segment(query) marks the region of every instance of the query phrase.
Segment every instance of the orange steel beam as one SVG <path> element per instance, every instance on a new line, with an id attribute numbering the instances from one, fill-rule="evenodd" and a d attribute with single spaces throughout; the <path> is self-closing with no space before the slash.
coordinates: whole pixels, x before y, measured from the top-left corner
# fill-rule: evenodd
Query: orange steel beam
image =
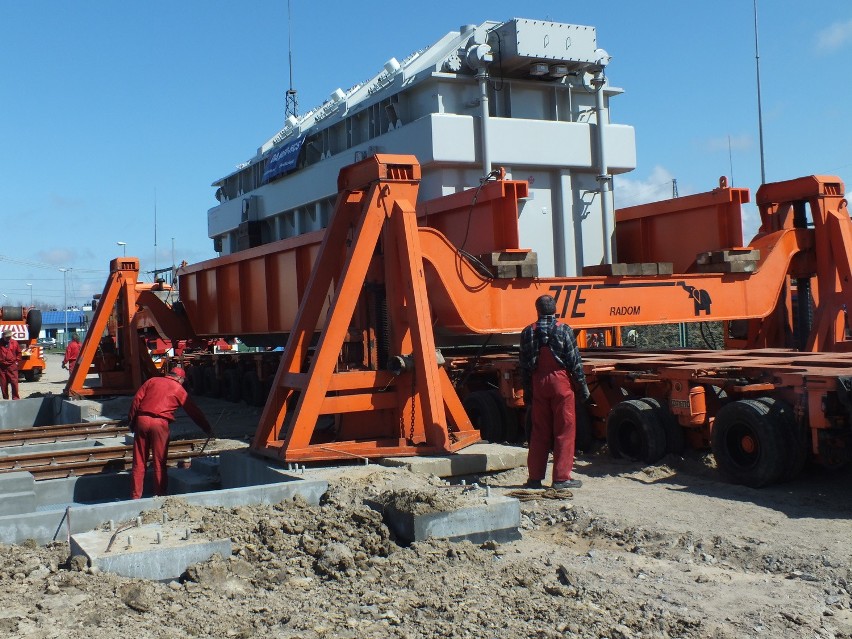
<path id="1" fill-rule="evenodd" d="M 430 300 L 442 327 L 465 333 L 519 333 L 530 321 L 530 313 L 536 298 L 543 294 L 553 295 L 557 302 L 557 315 L 576 329 L 618 325 L 646 325 L 663 323 L 758 318 L 768 316 L 775 307 L 793 256 L 811 246 L 811 237 L 807 230 L 784 230 L 768 235 L 750 246 L 760 250 L 762 258 L 757 272 L 750 274 L 678 274 L 670 276 L 628 277 L 516 278 L 508 280 L 486 278 L 444 237 L 432 229 L 422 227 L 419 231 L 424 258 L 430 265 Z"/>
<path id="2" fill-rule="evenodd" d="M 749 202 L 749 189 L 728 187 L 727 179 L 722 177 L 718 188 L 708 192 L 624 208 L 617 209 L 615 213 L 616 241 L 616 253 L 620 262 L 631 263 L 654 262 L 672 262 L 674 273 L 684 273 L 694 267 L 697 255 L 703 252 L 742 246 L 743 241 L 742 234 L 741 211 L 742 204 Z M 684 233 L 684 228 L 692 228 L 697 224 L 701 224 L 701 233 Z"/>
<path id="3" fill-rule="evenodd" d="M 342 171 L 339 183 L 342 189 L 334 215 L 326 232 L 252 445 L 253 452 L 289 461 L 449 453 L 479 440 L 444 370 L 438 369 L 424 268 L 418 241 L 415 207 L 420 171 L 413 156 L 376 156 Z M 392 349 L 401 354 L 411 354 L 415 366 L 386 381 L 386 376 L 334 370 L 368 276 L 384 278 L 391 318 Z M 317 426 L 320 415 L 334 409 L 347 436 L 324 442 Z M 310 359 L 308 349 L 317 326 L 321 326 L 319 341 Z M 320 315 L 330 288 L 333 294 L 324 321 Z M 344 386 L 350 394 L 328 396 Z M 386 415 L 366 414 L 376 409 Z"/>

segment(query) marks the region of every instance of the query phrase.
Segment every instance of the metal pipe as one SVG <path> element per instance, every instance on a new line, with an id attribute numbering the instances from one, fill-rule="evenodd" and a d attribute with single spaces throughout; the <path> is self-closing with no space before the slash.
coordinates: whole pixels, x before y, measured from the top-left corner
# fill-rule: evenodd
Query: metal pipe
<path id="1" fill-rule="evenodd" d="M 491 163 L 490 150 L 488 142 L 489 138 L 489 122 L 490 118 L 489 109 L 488 86 L 488 73 L 484 66 L 478 69 L 476 77 L 479 82 L 480 90 L 481 124 L 481 142 L 483 175 L 487 176 L 491 170 Z"/>
<path id="2" fill-rule="evenodd" d="M 596 138 L 598 150 L 598 174 L 597 179 L 600 185 L 602 216 L 603 254 L 603 263 L 608 264 L 612 263 L 611 232 L 610 220 L 613 216 L 613 211 L 611 193 L 611 181 L 612 177 L 608 172 L 606 157 L 605 133 L 606 129 L 606 113 L 603 88 L 607 82 L 604 73 L 605 65 L 601 64 L 597 69 L 592 82 L 595 89 L 596 100 L 595 109 L 597 122 L 596 129 Z"/>

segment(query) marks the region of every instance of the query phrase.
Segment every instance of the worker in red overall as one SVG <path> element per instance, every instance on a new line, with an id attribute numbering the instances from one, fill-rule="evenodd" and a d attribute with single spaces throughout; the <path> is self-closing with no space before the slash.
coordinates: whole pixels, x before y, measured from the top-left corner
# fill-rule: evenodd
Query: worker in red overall
<path id="1" fill-rule="evenodd" d="M 81 348 L 80 339 L 77 333 L 74 333 L 70 341 L 67 346 L 62 364 L 62 368 L 67 368 L 69 374 L 72 373 L 77 360 L 80 356 Z"/>
<path id="2" fill-rule="evenodd" d="M 541 488 L 546 471 L 549 453 L 553 452 L 554 460 L 551 485 L 555 488 L 579 488 L 583 482 L 571 477 L 574 461 L 576 429 L 575 387 L 585 403 L 590 395 L 583 371 L 581 359 L 573 331 L 569 326 L 556 320 L 556 303 L 551 295 L 542 295 L 536 301 L 538 320 L 524 329 L 521 336 L 520 361 L 523 375 L 525 404 L 532 413 L 532 428 L 529 439 L 528 456 L 528 468 L 529 478 L 525 486 L 529 488 Z"/>
<path id="3" fill-rule="evenodd" d="M 2 332 L 2 337 L 0 337 L 0 385 L 2 385 L 2 395 L 3 399 L 10 399 L 8 386 L 11 385 L 11 397 L 14 401 L 20 399 L 19 394 L 18 376 L 19 378 L 18 366 L 21 355 L 21 350 L 17 340 L 13 339 L 11 330 L 7 329 Z"/>
<path id="4" fill-rule="evenodd" d="M 131 499 L 139 499 L 142 494 L 148 456 L 152 456 L 154 486 L 155 495 L 160 496 L 166 495 L 168 485 L 167 462 L 169 435 L 169 424 L 175 419 L 174 413 L 181 406 L 189 416 L 208 436 L 212 436 L 212 429 L 207 419 L 183 387 L 186 377 L 184 369 L 177 367 L 164 377 L 154 377 L 146 381 L 137 392 L 131 404 L 128 416 L 131 431 L 135 433 L 133 457 Z"/>

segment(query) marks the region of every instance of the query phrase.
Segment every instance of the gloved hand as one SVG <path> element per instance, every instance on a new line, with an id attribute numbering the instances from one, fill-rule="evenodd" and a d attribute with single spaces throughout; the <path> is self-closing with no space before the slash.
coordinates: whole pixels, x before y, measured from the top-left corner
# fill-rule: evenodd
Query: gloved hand
<path id="1" fill-rule="evenodd" d="M 533 392 L 531 384 L 530 386 L 524 386 L 523 391 L 523 405 L 526 407 L 531 407 L 533 402 Z"/>
<path id="2" fill-rule="evenodd" d="M 64 361 L 61 365 L 61 367 L 62 369 L 66 369 L 67 367 L 65 362 Z"/>

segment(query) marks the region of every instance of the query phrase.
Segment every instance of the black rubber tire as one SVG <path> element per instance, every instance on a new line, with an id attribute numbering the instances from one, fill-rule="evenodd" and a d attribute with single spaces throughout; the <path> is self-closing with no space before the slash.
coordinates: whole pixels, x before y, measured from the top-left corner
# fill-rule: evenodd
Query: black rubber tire
<path id="1" fill-rule="evenodd" d="M 42 315 L 40 309 L 28 309 L 26 321 L 30 337 L 33 338 L 33 337 L 37 338 L 40 333 L 42 325 Z"/>
<path id="2" fill-rule="evenodd" d="M 204 395 L 210 397 L 219 397 L 221 394 L 221 381 L 216 376 L 215 368 L 211 366 L 205 366 L 203 369 L 203 379 Z"/>
<path id="3" fill-rule="evenodd" d="M 255 371 L 246 371 L 242 378 L 242 396 L 247 403 L 252 406 L 264 406 L 268 395 L 265 391 L 264 384 L 261 383 Z"/>
<path id="4" fill-rule="evenodd" d="M 497 409 L 497 412 L 500 416 L 500 424 L 499 429 L 501 442 L 505 442 L 510 437 L 511 421 L 509 413 L 509 408 L 506 404 L 506 401 L 496 388 L 492 388 L 491 390 L 487 391 L 494 405 Z"/>
<path id="5" fill-rule="evenodd" d="M 625 400 L 613 407 L 607 419 L 607 441 L 610 453 L 614 457 L 641 461 L 650 464 L 656 463 L 664 456 L 666 449 L 666 433 L 655 408 L 641 400 Z"/>
<path id="6" fill-rule="evenodd" d="M 26 382 L 34 382 L 39 380 L 41 376 L 41 369 L 32 369 L 30 370 L 23 371 L 23 375 Z"/>
<path id="7" fill-rule="evenodd" d="M 187 386 L 190 393 L 196 395 L 202 395 L 204 392 L 204 379 L 203 368 L 197 365 L 192 365 L 187 370 L 187 377 L 188 381 Z"/>
<path id="8" fill-rule="evenodd" d="M 483 440 L 491 442 L 499 442 L 504 440 L 503 423 L 500 411 L 500 406 L 489 391 L 473 391 L 464 398 L 463 406 L 475 428 L 480 431 L 480 436 Z"/>
<path id="9" fill-rule="evenodd" d="M 665 432 L 666 444 L 666 454 L 682 455 L 685 449 L 685 438 L 683 429 L 673 414 L 665 407 L 661 403 L 657 398 L 647 397 L 640 400 L 651 406 L 656 412 Z"/>
<path id="10" fill-rule="evenodd" d="M 806 428 L 798 424 L 792 407 L 785 401 L 769 397 L 761 397 L 756 400 L 768 408 L 768 418 L 779 425 L 786 435 L 786 452 L 784 468 L 782 472 L 781 480 L 791 480 L 798 476 L 804 468 L 808 459 L 808 432 Z"/>
<path id="11" fill-rule="evenodd" d="M 240 377 L 240 371 L 234 368 L 230 368 L 223 371 L 222 380 L 222 397 L 228 401 L 236 403 L 240 402 L 242 397 L 242 383 Z"/>
<path id="12" fill-rule="evenodd" d="M 756 488 L 777 482 L 782 478 L 787 457 L 787 434 L 780 424 L 769 418 L 769 408 L 759 401 L 750 399 L 731 402 L 720 409 L 714 421 L 711 439 L 712 449 L 719 470 L 734 482 Z"/>

